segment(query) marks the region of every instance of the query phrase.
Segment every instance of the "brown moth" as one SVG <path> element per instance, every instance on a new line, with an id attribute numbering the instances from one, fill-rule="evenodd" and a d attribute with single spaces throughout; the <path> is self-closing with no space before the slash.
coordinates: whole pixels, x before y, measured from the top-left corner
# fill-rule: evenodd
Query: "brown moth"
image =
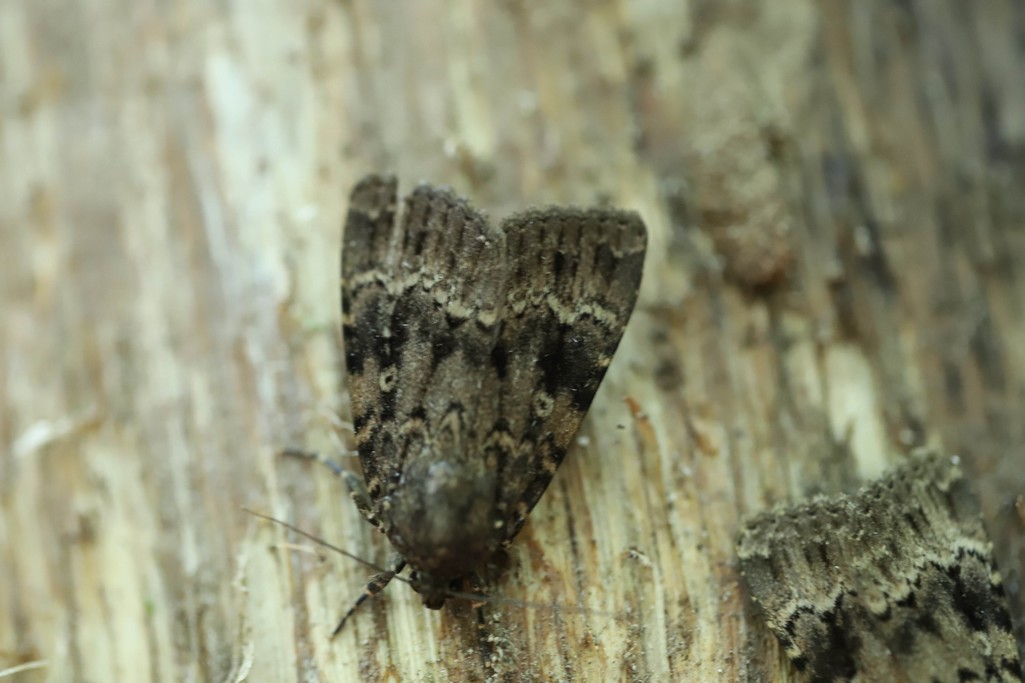
<path id="1" fill-rule="evenodd" d="M 746 583 L 795 668 L 809 681 L 1020 681 L 1022 673 L 1004 592 L 975 498 L 960 471 L 948 458 L 922 454 L 853 495 L 818 497 L 805 504 L 758 515 L 746 524 L 738 539 L 738 554 Z"/>
<path id="2" fill-rule="evenodd" d="M 449 190 L 423 184 L 406 197 L 399 216 L 395 178 L 372 175 L 361 180 L 353 190 L 344 231 L 341 262 L 343 334 L 356 443 L 364 479 L 346 476 L 362 515 L 387 536 L 397 554 L 387 571 L 375 576 L 335 632 L 359 604 L 382 589 L 407 563 L 411 568 L 410 583 L 430 609 L 441 608 L 460 578 L 471 574 L 512 541 L 553 476 L 575 436 L 616 349 L 637 299 L 646 247 L 646 228 L 637 213 L 610 209 L 549 208 L 518 213 L 495 225 Z"/>

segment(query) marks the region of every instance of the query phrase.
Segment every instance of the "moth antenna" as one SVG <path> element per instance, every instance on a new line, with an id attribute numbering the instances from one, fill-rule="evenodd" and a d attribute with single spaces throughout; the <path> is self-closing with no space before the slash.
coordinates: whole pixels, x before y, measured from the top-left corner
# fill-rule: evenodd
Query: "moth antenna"
<path id="1" fill-rule="evenodd" d="M 358 562 L 380 574 L 386 574 L 392 571 L 364 559 L 354 554 L 300 529 L 292 524 L 265 514 L 257 512 L 245 507 L 241 507 L 243 511 L 249 514 L 284 527 L 320 545 Z M 407 584 L 412 583 L 407 579 L 400 576 L 393 576 L 394 579 Z"/>
<path id="2" fill-rule="evenodd" d="M 329 458 L 316 451 L 311 451 L 292 447 L 283 449 L 280 453 L 282 456 L 308 460 L 316 462 L 328 468 L 335 476 L 344 477 L 344 470 L 340 465 Z"/>
<path id="3" fill-rule="evenodd" d="M 405 567 L 405 561 L 395 561 L 390 568 L 385 568 L 364 559 L 282 520 L 252 510 L 243 506 L 241 509 L 248 514 L 284 527 L 322 546 L 354 560 L 376 572 L 366 586 L 364 591 L 341 619 L 331 634 L 332 639 L 339 634 L 347 621 L 352 615 L 366 600 L 375 596 L 393 579 L 411 586 L 413 581 L 397 574 Z M 544 609 L 555 612 L 607 616 L 618 620 L 622 618 L 622 614 L 576 606 L 569 606 L 558 603 L 542 603 L 482 594 L 449 590 L 444 593 L 451 599 L 511 606 L 533 609 Z"/>
<path id="4" fill-rule="evenodd" d="M 355 602 L 343 616 L 331 634 L 331 639 L 338 635 L 351 615 L 368 599 L 374 597 L 385 588 L 390 581 L 395 580 L 412 586 L 412 581 L 397 574 L 405 567 L 405 560 L 400 556 L 391 562 L 391 566 L 386 569 L 355 555 L 303 530 L 285 521 L 242 507 L 242 510 L 249 514 L 284 527 L 320 545 L 352 559 L 372 569 L 377 572 L 366 585 L 363 592 Z"/>

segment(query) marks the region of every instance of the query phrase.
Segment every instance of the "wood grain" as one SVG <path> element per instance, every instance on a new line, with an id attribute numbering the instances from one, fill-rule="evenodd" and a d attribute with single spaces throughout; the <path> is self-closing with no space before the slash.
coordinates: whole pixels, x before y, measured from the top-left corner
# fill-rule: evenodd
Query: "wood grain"
<path id="1" fill-rule="evenodd" d="M 1025 181 L 1025 10 L 1012 0 L 983 3 L 783 0 L 769 4 L 606 0 L 590 3 L 457 0 L 133 3 L 126 0 L 0 1 L 0 401 L 0 672 L 24 665 L 16 681 L 211 680 L 777 680 L 787 666 L 741 585 L 732 543 L 741 518 L 782 501 L 855 488 L 922 443 L 956 454 L 980 497 L 1022 643 L 1025 639 Z M 641 303 L 573 451 L 518 538 L 496 595 L 565 609 L 497 603 L 427 612 L 409 588 L 395 584 L 330 642 L 330 627 L 366 581 L 367 570 L 242 513 L 242 504 L 278 516 L 379 563 L 387 546 L 359 517 L 341 484 L 325 471 L 275 455 L 283 446 L 306 446 L 341 455 L 350 444 L 339 329 L 338 257 L 345 198 L 354 179 L 373 170 L 396 172 L 404 189 L 423 179 L 450 185 L 499 217 L 529 204 L 607 202 L 642 212 L 651 236 Z"/>

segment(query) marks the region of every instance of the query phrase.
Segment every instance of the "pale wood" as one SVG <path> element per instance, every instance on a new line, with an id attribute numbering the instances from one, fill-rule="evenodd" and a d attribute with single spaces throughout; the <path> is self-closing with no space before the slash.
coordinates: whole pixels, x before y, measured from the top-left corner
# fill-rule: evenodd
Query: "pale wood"
<path id="1" fill-rule="evenodd" d="M 0 671 L 27 663 L 12 681 L 240 680 L 777 680 L 789 671 L 740 583 L 732 542 L 742 516 L 812 492 L 846 490 L 883 471 L 914 445 L 929 444 L 960 455 L 981 496 L 1018 625 L 1025 613 L 1025 91 L 1025 14 L 1015 1 L 672 3 L 650 0 L 564 2 L 267 0 L 255 3 L 2 0 L 0 4 L 0 386 Z M 582 433 L 582 444 L 568 459 L 518 539 L 494 592 L 502 598 L 588 609 L 583 613 L 502 604 L 426 611 L 409 587 L 393 585 L 332 642 L 329 629 L 366 580 L 368 570 L 243 514 L 240 505 L 275 514 L 380 563 L 388 553 L 328 471 L 275 456 L 280 447 L 300 444 L 340 454 L 349 438 L 333 416 L 348 417 L 339 339 L 338 248 L 346 195 L 355 178 L 370 170 L 395 170 L 406 189 L 421 179 L 450 184 L 496 215 L 533 203 L 609 201 L 643 213 L 652 242 L 641 304 Z"/>

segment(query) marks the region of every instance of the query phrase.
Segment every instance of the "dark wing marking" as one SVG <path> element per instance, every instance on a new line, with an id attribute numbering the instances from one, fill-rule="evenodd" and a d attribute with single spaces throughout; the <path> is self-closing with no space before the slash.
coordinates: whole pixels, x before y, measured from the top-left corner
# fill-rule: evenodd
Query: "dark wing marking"
<path id="1" fill-rule="evenodd" d="M 640 217 L 634 212 L 553 208 L 523 212 L 507 219 L 502 226 L 507 239 L 508 280 L 500 334 L 491 354 L 495 385 L 485 388 L 493 394 L 487 410 L 479 411 L 477 432 L 484 440 L 484 447 L 500 451 L 496 511 L 506 527 L 500 531 L 505 541 L 512 540 L 547 486 L 575 436 L 616 349 L 636 301 L 646 246 L 646 232 Z"/>
<path id="2" fill-rule="evenodd" d="M 748 522 L 738 541 L 738 554 L 745 580 L 794 666 L 813 681 L 914 681 L 1021 680 L 1021 668 L 1002 586 L 975 499 L 958 469 L 940 457 L 918 458 L 852 496 L 820 498 L 790 509 L 761 514 Z"/>
<path id="3" fill-rule="evenodd" d="M 476 401 L 459 404 L 458 398 L 477 397 L 489 367 L 504 284 L 504 236 L 479 213 L 447 190 L 422 185 L 405 199 L 402 218 L 395 222 L 396 179 L 369 175 L 354 188 L 344 232 L 342 256 L 343 333 L 357 446 L 369 493 L 374 501 L 394 490 L 406 459 L 440 446 L 431 440 L 442 440 L 446 452 L 471 454 L 466 445 L 474 436 L 463 433 L 475 417 Z"/>

